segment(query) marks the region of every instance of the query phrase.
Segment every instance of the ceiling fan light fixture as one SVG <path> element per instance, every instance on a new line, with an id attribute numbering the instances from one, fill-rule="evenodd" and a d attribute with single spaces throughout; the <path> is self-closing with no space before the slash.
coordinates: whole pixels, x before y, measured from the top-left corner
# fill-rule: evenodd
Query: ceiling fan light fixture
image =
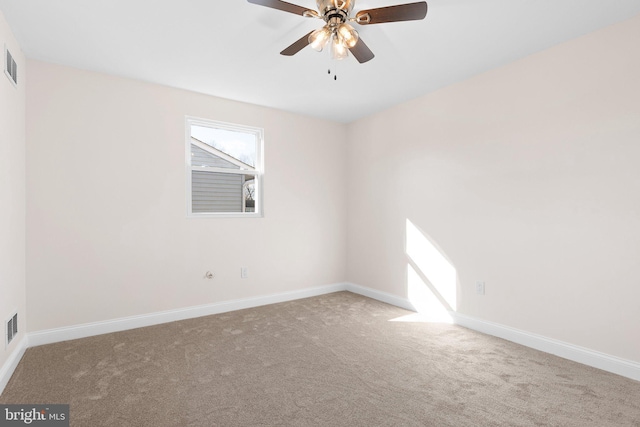
<path id="1" fill-rule="evenodd" d="M 359 36 L 356 30 L 349 24 L 343 23 L 338 27 L 337 32 L 339 35 L 343 44 L 348 48 L 353 48 L 357 44 Z"/>
<path id="2" fill-rule="evenodd" d="M 348 50 L 338 34 L 333 34 L 330 51 L 331 55 L 331 59 L 338 60 L 342 60 L 348 56 Z"/>
<path id="3" fill-rule="evenodd" d="M 325 26 L 321 28 L 312 32 L 309 37 L 309 44 L 314 50 L 318 51 L 322 51 L 326 45 L 330 38 L 332 33 L 328 26 Z"/>
<path id="4" fill-rule="evenodd" d="M 322 51 L 330 41 L 329 49 L 331 58 L 339 60 L 349 56 L 349 51 L 360 64 L 371 61 L 375 56 L 350 23 L 355 22 L 360 25 L 368 25 L 392 22 L 413 21 L 421 20 L 426 17 L 428 9 L 427 2 L 423 0 L 407 3 L 361 10 L 353 15 L 353 10 L 357 0 L 316 0 L 317 11 L 282 0 L 246 0 L 250 3 L 259 5 L 310 18 L 321 18 L 326 24 L 323 28 L 309 32 L 279 53 L 291 57 L 310 44 L 315 51 Z"/>

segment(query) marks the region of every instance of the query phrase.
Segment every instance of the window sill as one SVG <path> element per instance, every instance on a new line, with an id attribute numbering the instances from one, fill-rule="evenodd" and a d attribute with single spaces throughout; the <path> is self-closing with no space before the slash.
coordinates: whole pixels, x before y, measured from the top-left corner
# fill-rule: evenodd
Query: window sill
<path id="1" fill-rule="evenodd" d="M 261 213 L 243 213 L 237 212 L 239 213 L 188 213 L 186 218 L 246 218 L 262 218 L 265 216 Z"/>

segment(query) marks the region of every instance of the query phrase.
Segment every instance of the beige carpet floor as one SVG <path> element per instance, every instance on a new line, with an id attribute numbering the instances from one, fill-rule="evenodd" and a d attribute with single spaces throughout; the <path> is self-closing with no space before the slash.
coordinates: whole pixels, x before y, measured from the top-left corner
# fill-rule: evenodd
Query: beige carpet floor
<path id="1" fill-rule="evenodd" d="M 411 313 L 346 291 L 333 294 L 28 349 L 3 394 L 0 403 L 69 403 L 72 426 L 489 426 L 640 426 L 640 383 L 456 326 L 390 321 Z"/>

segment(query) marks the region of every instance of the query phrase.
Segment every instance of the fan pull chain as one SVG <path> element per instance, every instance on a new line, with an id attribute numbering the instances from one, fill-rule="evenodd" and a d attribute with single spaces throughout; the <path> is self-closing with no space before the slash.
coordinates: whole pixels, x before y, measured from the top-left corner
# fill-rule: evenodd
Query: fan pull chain
<path id="1" fill-rule="evenodd" d="M 337 65 L 334 69 L 333 76 L 333 80 L 336 81 L 337 81 Z M 328 68 L 328 74 L 330 77 L 332 73 L 331 68 Z"/>

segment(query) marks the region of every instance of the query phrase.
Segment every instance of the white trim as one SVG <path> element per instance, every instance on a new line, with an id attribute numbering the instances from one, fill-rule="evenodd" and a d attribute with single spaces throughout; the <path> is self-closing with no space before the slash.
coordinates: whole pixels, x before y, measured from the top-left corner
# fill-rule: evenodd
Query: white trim
<path id="1" fill-rule="evenodd" d="M 364 296 L 399 307 L 412 311 L 416 311 L 416 309 L 412 303 L 408 299 L 370 288 L 350 283 L 346 283 L 346 290 Z"/>
<path id="2" fill-rule="evenodd" d="M 40 331 L 24 334 L 11 355 L 0 369 L 0 394 L 2 393 L 22 358 L 27 348 L 64 341 L 82 338 L 159 324 L 255 307 L 317 296 L 347 290 L 345 283 L 328 285 L 281 293 L 229 301 L 160 312 L 105 321 Z"/>
<path id="3" fill-rule="evenodd" d="M 189 123 L 197 126 L 208 127 L 214 127 L 218 129 L 226 130 L 231 131 L 238 131 L 248 133 L 256 133 L 257 130 L 262 131 L 262 129 L 252 126 L 233 123 L 220 121 L 211 119 L 206 119 L 187 115 L 186 118 Z"/>
<path id="4" fill-rule="evenodd" d="M 193 213 L 187 215 L 189 219 L 226 218 L 264 218 L 264 214 L 253 212 L 219 212 L 215 213 L 201 212 Z"/>
<path id="5" fill-rule="evenodd" d="M 450 312 L 455 324 L 483 333 L 497 337 L 547 353 L 635 380 L 640 381 L 640 363 L 624 359 L 593 350 L 517 329 L 454 312 Z M 346 283 L 346 290 L 406 309 L 416 311 L 408 299 L 351 283 Z"/>
<path id="6" fill-rule="evenodd" d="M 141 315 L 47 330 L 29 333 L 29 346 L 37 346 L 109 333 L 166 323 L 175 321 L 228 312 L 271 304 L 316 296 L 346 290 L 345 284 L 329 285 L 269 295 L 229 301 Z"/>
<path id="7" fill-rule="evenodd" d="M 16 348 L 4 364 L 0 368 L 0 395 L 1 395 L 18 365 L 28 347 L 28 337 L 24 335 L 17 344 Z"/>
<path id="8" fill-rule="evenodd" d="M 640 363 L 635 362 L 586 348 L 521 330 L 457 313 L 452 313 L 455 324 L 510 341 L 576 362 L 629 378 L 640 381 Z"/>
<path id="9" fill-rule="evenodd" d="M 413 305 L 408 299 L 370 288 L 350 283 L 339 283 L 312 288 L 210 304 L 92 323 L 35 332 L 24 335 L 10 357 L 0 369 L 0 394 L 3 391 L 27 348 L 47 344 L 159 324 L 227 312 L 316 296 L 342 291 L 348 291 L 399 307 L 414 311 Z M 456 324 L 465 327 L 580 363 L 636 380 L 640 382 L 640 363 L 627 360 L 513 328 L 456 313 L 451 313 Z"/>

